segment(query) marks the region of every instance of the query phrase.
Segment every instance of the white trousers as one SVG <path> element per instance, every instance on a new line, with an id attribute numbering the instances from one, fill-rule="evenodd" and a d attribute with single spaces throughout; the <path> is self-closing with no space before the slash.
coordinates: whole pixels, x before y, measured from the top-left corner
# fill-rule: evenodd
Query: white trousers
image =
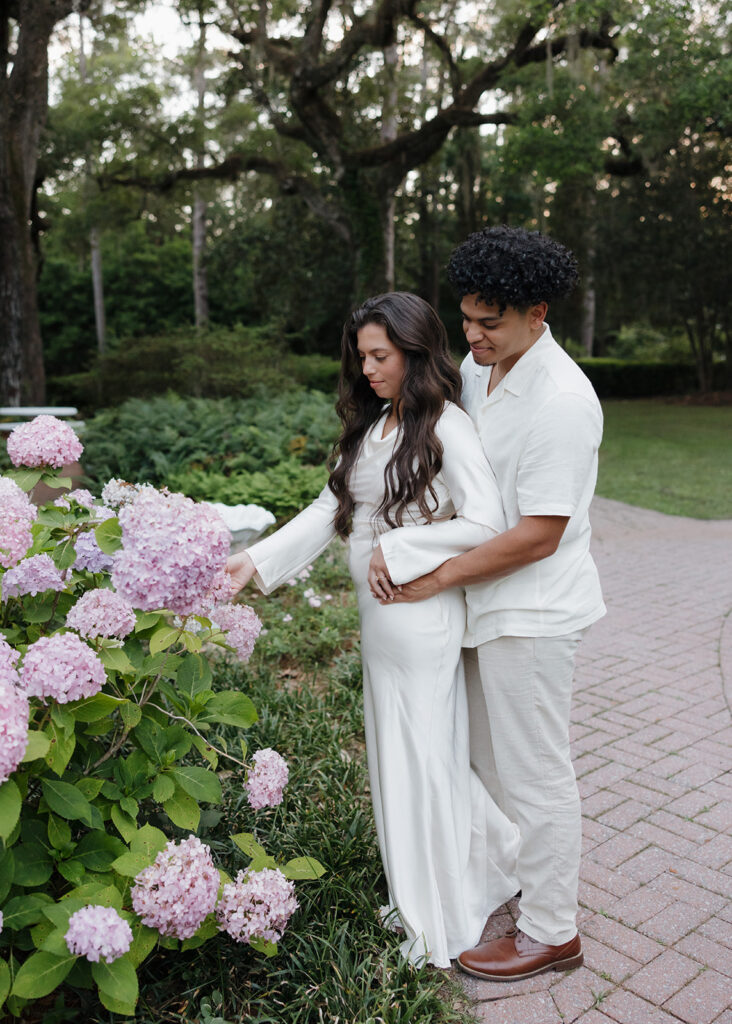
<path id="1" fill-rule="evenodd" d="M 574 660 L 584 629 L 561 637 L 501 637 L 463 652 L 470 712 L 470 745 L 472 766 L 496 802 L 520 829 L 521 841 L 518 859 L 518 880 L 522 891 L 517 926 L 535 940 L 555 946 L 567 942 L 576 935 L 577 894 L 581 845 L 581 820 L 579 795 L 570 756 L 569 729 Z"/>

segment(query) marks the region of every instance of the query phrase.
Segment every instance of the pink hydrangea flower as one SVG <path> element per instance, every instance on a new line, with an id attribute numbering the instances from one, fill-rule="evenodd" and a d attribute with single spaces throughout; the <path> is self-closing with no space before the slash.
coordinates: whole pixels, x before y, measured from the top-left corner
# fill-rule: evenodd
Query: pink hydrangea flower
<path id="1" fill-rule="evenodd" d="M 256 872 L 239 871 L 234 882 L 224 885 L 221 899 L 216 909 L 220 930 L 224 930 L 238 942 L 249 943 L 254 936 L 273 942 L 278 942 L 298 904 L 294 896 L 295 886 L 279 870 L 266 868 Z"/>
<path id="2" fill-rule="evenodd" d="M 0 664 L 0 785 L 6 781 L 22 761 L 27 745 L 29 717 L 29 703 L 25 694 L 17 687 L 18 675 L 10 659 L 6 658 Z"/>
<path id="3" fill-rule="evenodd" d="M 48 591 L 62 591 L 64 587 L 64 581 L 50 556 L 46 554 L 39 554 L 21 560 L 17 565 L 7 570 L 2 579 L 2 600 L 27 594 L 34 595 Z"/>
<path id="4" fill-rule="evenodd" d="M 66 621 L 67 626 L 78 631 L 81 635 L 88 638 L 103 637 L 115 637 L 122 639 L 129 635 L 135 627 L 136 619 L 134 610 L 127 600 L 110 590 L 101 588 L 85 592 L 69 612 Z"/>
<path id="5" fill-rule="evenodd" d="M 12 647 L 9 643 L 0 637 L 0 673 L 10 671 L 16 668 L 19 657 L 19 652 Z"/>
<path id="6" fill-rule="evenodd" d="M 226 633 L 226 642 L 233 648 L 241 661 L 246 662 L 252 654 L 256 641 L 262 629 L 262 623 L 256 613 L 251 607 L 241 604 L 219 605 L 212 614 L 212 619 L 219 628 Z"/>
<path id="7" fill-rule="evenodd" d="M 121 507 L 119 515 L 123 538 L 123 548 L 116 556 L 112 576 L 115 589 L 136 607 L 145 610 L 167 608 L 182 616 L 198 612 L 218 573 L 225 565 L 230 543 L 230 533 L 218 514 L 205 503 L 198 504 L 180 494 L 169 494 L 142 488 L 132 504 Z"/>
<path id="8" fill-rule="evenodd" d="M 53 416 L 41 415 L 29 422 L 16 427 L 9 436 L 7 443 L 8 454 L 14 466 L 61 468 L 78 460 L 84 449 L 72 427 Z"/>
<path id="9" fill-rule="evenodd" d="M 44 699 L 49 697 L 61 704 L 92 696 L 99 692 L 106 680 L 106 673 L 102 662 L 86 643 L 74 634 L 68 633 L 41 638 L 29 646 L 24 658 L 20 674 L 22 686 L 28 694 Z"/>
<path id="10" fill-rule="evenodd" d="M 8 568 L 16 564 L 26 553 L 32 542 L 31 525 L 37 516 L 37 511 L 21 488 L 10 478 L 0 477 L 0 566 Z"/>
<path id="11" fill-rule="evenodd" d="M 54 501 L 54 505 L 60 507 L 67 509 L 71 508 L 71 500 L 73 499 L 79 504 L 91 509 L 94 503 L 94 497 L 88 489 L 79 488 L 71 491 L 69 493 L 58 498 Z"/>
<path id="12" fill-rule="evenodd" d="M 145 925 L 157 929 L 161 934 L 184 939 L 192 937 L 208 914 L 212 912 L 216 903 L 220 879 L 211 856 L 210 848 L 194 836 L 177 843 L 169 841 L 166 848 L 158 853 L 153 864 L 138 874 L 131 890 L 132 906 Z"/>
<path id="13" fill-rule="evenodd" d="M 85 958 L 92 962 L 104 961 L 110 963 L 126 953 L 130 948 L 133 937 L 130 925 L 119 914 L 115 908 L 98 905 L 88 905 L 71 914 L 65 936 L 66 945 L 71 953 Z"/>
<path id="14" fill-rule="evenodd" d="M 101 494 L 102 500 L 104 504 L 115 510 L 126 504 L 131 504 L 135 499 L 140 491 L 146 487 L 152 489 L 151 485 L 132 484 L 118 478 L 111 478 L 104 487 Z"/>
<path id="15" fill-rule="evenodd" d="M 100 548 L 97 542 L 93 526 L 114 516 L 114 512 L 110 509 L 99 506 L 94 506 L 93 511 L 92 526 L 78 534 L 74 542 L 76 558 L 73 568 L 79 571 L 84 570 L 94 573 L 110 571 L 114 563 L 115 556 L 104 553 Z"/>
<path id="16" fill-rule="evenodd" d="M 289 771 L 286 761 L 280 754 L 270 748 L 264 748 L 255 752 L 252 758 L 253 766 L 249 771 L 245 786 L 250 806 L 254 809 L 279 805 L 283 798 L 283 790 L 288 781 Z"/>

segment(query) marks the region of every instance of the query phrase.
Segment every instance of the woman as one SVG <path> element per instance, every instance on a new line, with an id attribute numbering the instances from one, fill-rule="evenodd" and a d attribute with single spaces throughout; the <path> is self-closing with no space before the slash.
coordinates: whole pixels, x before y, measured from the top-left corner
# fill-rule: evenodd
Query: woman
<path id="1" fill-rule="evenodd" d="M 266 594 L 307 566 L 336 536 L 349 537 L 349 566 L 357 591 L 361 625 L 366 743 L 373 809 L 389 894 L 388 917 L 396 917 L 406 936 L 401 951 L 413 961 L 449 967 L 450 958 L 479 941 L 486 917 L 516 891 L 515 880 L 503 874 L 488 855 L 495 850 L 497 863 L 511 863 L 518 846 L 518 830 L 502 815 L 470 769 L 466 699 L 460 657 L 465 618 L 463 591 L 451 590 L 418 604 L 379 604 L 366 582 L 370 556 L 382 533 L 394 527 L 431 523 L 461 551 L 472 547 L 503 529 L 503 512 L 497 488 L 470 419 L 459 405 L 460 376 L 449 355 L 445 328 L 429 304 L 409 293 L 393 293 L 370 299 L 352 314 L 344 327 L 338 409 L 343 428 L 335 449 L 339 459 L 322 494 L 306 509 L 276 533 L 229 560 L 233 586 L 238 590 L 253 577 Z"/>

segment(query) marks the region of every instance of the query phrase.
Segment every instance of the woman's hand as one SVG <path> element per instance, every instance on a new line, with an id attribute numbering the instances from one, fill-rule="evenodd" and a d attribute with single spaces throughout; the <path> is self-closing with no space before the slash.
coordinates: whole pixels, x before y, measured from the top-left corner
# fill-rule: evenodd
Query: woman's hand
<path id="1" fill-rule="evenodd" d="M 251 558 L 245 550 L 229 557 L 227 561 L 226 570 L 229 573 L 231 581 L 231 597 L 235 596 L 252 578 L 256 572 L 256 568 Z"/>
<path id="2" fill-rule="evenodd" d="M 381 602 L 393 600 L 398 589 L 391 582 L 381 546 L 377 545 L 373 552 L 370 563 L 367 578 L 372 595 Z"/>

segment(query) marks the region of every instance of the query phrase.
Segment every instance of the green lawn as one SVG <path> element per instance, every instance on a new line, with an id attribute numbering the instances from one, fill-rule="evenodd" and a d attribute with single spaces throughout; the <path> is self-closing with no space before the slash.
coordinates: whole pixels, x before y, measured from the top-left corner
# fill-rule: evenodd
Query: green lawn
<path id="1" fill-rule="evenodd" d="M 680 405 L 654 400 L 616 400 L 603 402 L 605 429 L 601 450 L 597 493 L 606 497 L 671 514 L 710 519 L 732 518 L 732 406 L 714 407 Z"/>

